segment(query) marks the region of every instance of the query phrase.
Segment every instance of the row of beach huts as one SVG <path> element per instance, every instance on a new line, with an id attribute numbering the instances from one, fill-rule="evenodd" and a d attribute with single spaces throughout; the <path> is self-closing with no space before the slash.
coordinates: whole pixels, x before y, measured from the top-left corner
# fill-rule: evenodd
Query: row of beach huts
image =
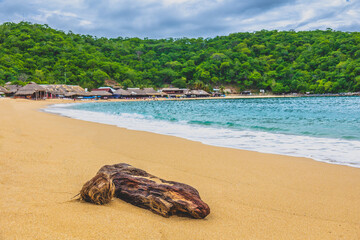
<path id="1" fill-rule="evenodd" d="M 36 100 L 45 99 L 60 98 L 83 99 L 101 99 L 120 98 L 124 99 L 137 98 L 156 98 L 160 97 L 173 98 L 194 98 L 201 97 L 220 96 L 220 92 L 209 93 L 203 90 L 196 90 L 173 88 L 165 88 L 158 90 L 151 88 L 130 88 L 126 89 L 107 87 L 102 87 L 89 91 L 77 85 L 52 84 L 40 85 L 32 82 L 24 86 L 22 86 L 7 84 L 3 87 L 0 86 L 0 96 L 4 96 L 18 98 L 34 99 Z"/>

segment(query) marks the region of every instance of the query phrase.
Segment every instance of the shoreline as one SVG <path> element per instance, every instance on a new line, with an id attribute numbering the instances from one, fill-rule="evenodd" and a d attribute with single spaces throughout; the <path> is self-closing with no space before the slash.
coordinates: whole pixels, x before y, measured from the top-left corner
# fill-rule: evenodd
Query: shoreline
<path id="1" fill-rule="evenodd" d="M 356 152 L 351 155 L 347 155 L 352 149 L 343 148 L 336 158 L 331 155 L 327 155 L 322 152 L 308 150 L 314 146 L 324 149 L 330 149 L 339 147 L 339 144 L 352 144 L 351 140 L 343 139 L 320 137 L 305 135 L 288 134 L 272 132 L 260 132 L 249 130 L 227 129 L 229 134 L 233 137 L 233 141 L 229 144 L 226 138 L 222 138 L 215 141 L 208 141 L 208 138 L 215 135 L 218 138 L 215 128 L 206 126 L 196 126 L 179 124 L 166 121 L 162 123 L 161 128 L 158 121 L 153 121 L 139 122 L 136 118 L 131 121 L 116 115 L 115 117 L 104 112 L 86 112 L 89 110 L 72 110 L 68 112 L 61 107 L 57 108 L 56 104 L 52 104 L 45 108 L 41 109 L 42 111 L 84 121 L 92 122 L 114 126 L 130 130 L 141 131 L 170 136 L 180 137 L 180 138 L 198 142 L 212 146 L 251 151 L 262 153 L 275 154 L 293 157 L 303 157 L 311 159 L 315 161 L 338 165 L 342 165 L 356 168 L 360 168 L 356 158 Z M 113 101 L 99 101 L 68 103 L 71 104 L 100 103 L 124 102 L 124 100 Z M 200 137 L 200 134 L 193 134 L 199 129 L 203 129 L 207 128 L 208 137 L 204 138 Z M 240 140 L 244 134 L 253 139 L 248 140 L 246 144 Z M 288 138 L 292 138 L 292 145 L 283 146 L 282 142 L 286 142 Z M 179 101 L 182 99 L 170 99 L 170 101 Z M 203 99 L 184 99 L 187 100 L 205 100 Z M 170 128 L 178 130 L 165 131 Z M 138 99 L 142 102 L 147 100 Z M 269 140 L 262 141 L 264 138 Z M 121 119 L 120 124 L 118 117 Z M 226 100 L 222 98 L 219 100 Z M 314 145 L 309 145 L 311 143 Z"/>
<path id="2" fill-rule="evenodd" d="M 280 239 L 357 239 L 360 234 L 360 171 L 356 168 L 319 162 L 310 159 L 210 146 L 176 137 L 124 129 L 113 126 L 76 120 L 38 111 L 42 107 L 53 103 L 66 103 L 66 101 L 35 101 L 2 99 L 0 103 L 0 110 L 7 114 L 0 114 L 0 190 L 3 194 L 0 222 L 0 239 L 24 238 L 31 239 L 129 239 Z M 126 162 L 164 179 L 182 182 L 195 187 L 204 201 L 210 205 L 211 213 L 204 221 L 178 217 L 164 218 L 116 199 L 104 207 L 70 200 L 80 190 L 82 185 L 93 176 L 102 165 Z"/>

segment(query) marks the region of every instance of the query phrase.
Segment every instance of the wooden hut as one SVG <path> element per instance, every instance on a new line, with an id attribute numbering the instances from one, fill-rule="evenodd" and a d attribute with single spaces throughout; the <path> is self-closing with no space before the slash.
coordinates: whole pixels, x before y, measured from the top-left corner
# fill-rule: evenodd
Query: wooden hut
<path id="1" fill-rule="evenodd" d="M 40 99 L 44 99 L 46 96 L 46 89 L 37 84 L 33 82 L 32 82 L 21 88 L 15 93 L 15 97 L 25 98 L 38 100 Z"/>

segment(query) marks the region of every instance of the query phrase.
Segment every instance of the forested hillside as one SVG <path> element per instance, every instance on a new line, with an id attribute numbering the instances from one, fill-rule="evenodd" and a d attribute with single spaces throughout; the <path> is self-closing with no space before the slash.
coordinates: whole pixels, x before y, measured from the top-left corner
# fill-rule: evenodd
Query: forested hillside
<path id="1" fill-rule="evenodd" d="M 60 83 L 77 84 L 89 88 L 101 86 L 107 78 L 114 80 L 124 87 L 161 87 L 171 85 L 177 87 L 187 87 L 208 89 L 231 85 L 241 90 L 250 90 L 266 89 L 275 93 L 292 92 L 311 92 L 316 93 L 360 91 L 360 36 L 359 32 L 319 31 L 261 31 L 253 33 L 236 33 L 225 36 L 205 39 L 201 38 L 159 39 L 119 38 L 111 39 L 62 32 L 43 25 L 22 22 L 17 24 L 9 23 L 0 24 L 0 85 L 9 81 L 22 84 L 30 81 L 46 84 Z"/>

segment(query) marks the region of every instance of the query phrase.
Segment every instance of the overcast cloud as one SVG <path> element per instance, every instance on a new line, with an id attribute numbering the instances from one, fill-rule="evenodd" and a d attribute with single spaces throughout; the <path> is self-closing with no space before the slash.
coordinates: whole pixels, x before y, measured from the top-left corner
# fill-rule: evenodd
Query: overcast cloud
<path id="1" fill-rule="evenodd" d="M 100 37 L 142 37 L 156 38 L 179 37 L 212 37 L 237 32 L 251 32 L 263 29 L 294 30 L 308 30 L 332 28 L 336 30 L 351 31 L 360 31 L 360 0 L 254 0 L 250 1 L 232 0 L 60 0 L 0 0 L 0 23 L 26 21 L 34 23 L 47 24 L 51 27 L 66 32 L 70 30 L 76 33 L 94 35 Z"/>

